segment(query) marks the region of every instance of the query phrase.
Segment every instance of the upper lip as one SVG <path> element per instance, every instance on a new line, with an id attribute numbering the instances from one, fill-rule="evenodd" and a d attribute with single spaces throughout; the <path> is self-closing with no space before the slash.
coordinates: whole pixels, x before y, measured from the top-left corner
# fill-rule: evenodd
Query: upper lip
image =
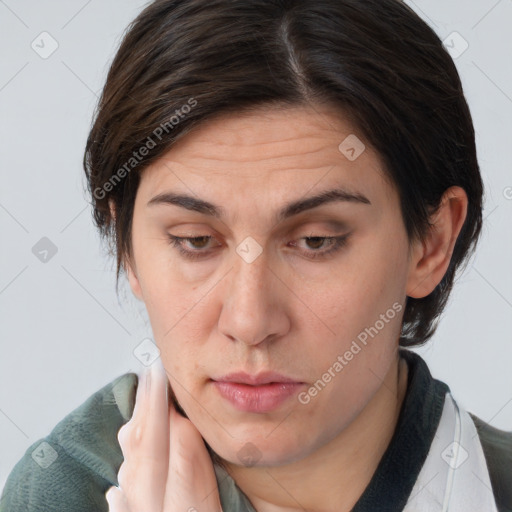
<path id="1" fill-rule="evenodd" d="M 272 383 L 300 383 L 297 380 L 275 372 L 267 371 L 269 372 L 262 372 L 256 375 L 252 375 L 245 372 L 238 372 L 230 373 L 222 377 L 213 379 L 218 382 L 231 382 L 252 385 L 260 385 Z"/>

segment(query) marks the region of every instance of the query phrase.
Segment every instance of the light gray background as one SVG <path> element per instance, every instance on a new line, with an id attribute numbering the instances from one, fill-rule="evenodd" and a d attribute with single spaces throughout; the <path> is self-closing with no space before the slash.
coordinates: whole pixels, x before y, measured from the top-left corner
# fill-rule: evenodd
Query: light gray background
<path id="1" fill-rule="evenodd" d="M 130 297 L 128 286 L 122 286 L 119 300 L 115 293 L 114 266 L 99 244 L 86 200 L 81 160 L 93 110 L 111 60 L 125 28 L 145 4 L 136 0 L 45 0 L 0 0 L 0 173 L 0 222 L 1 236 L 0 267 L 0 490 L 11 470 L 30 444 L 48 434 L 58 421 L 83 402 L 87 397 L 122 373 L 143 368 L 132 352 L 143 339 L 152 336 L 142 305 Z M 470 46 L 455 59 L 476 127 L 479 160 L 486 188 L 485 227 L 477 253 L 456 286 L 435 338 L 418 352 L 424 356 L 434 376 L 448 383 L 455 397 L 466 408 L 498 428 L 512 430 L 512 104 L 512 0 L 418 0 L 406 2 L 456 50 L 464 48 L 452 32 L 457 31 Z M 59 43 L 56 51 L 44 60 L 30 46 L 45 30 Z M 31 251 L 40 238 L 49 237 L 59 251 L 44 264 Z"/>

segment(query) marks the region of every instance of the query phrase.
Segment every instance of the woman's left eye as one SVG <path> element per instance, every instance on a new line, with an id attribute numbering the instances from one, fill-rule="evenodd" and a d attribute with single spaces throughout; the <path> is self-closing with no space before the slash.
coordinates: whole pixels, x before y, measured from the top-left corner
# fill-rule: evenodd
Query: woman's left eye
<path id="1" fill-rule="evenodd" d="M 324 236 L 314 236 L 304 237 L 298 240 L 303 240 L 312 245 L 315 250 L 301 251 L 305 256 L 313 259 L 318 258 L 326 257 L 337 252 L 346 244 L 349 235 L 343 235 L 341 236 L 332 237 Z M 327 247 L 327 249 L 321 251 L 317 250 L 322 247 Z M 292 242 L 291 245 L 296 246 L 296 242 Z"/>
<path id="2" fill-rule="evenodd" d="M 311 259 L 327 257 L 341 249 L 347 241 L 348 235 L 340 236 L 314 236 L 304 237 L 298 240 L 304 240 L 313 245 L 314 250 L 300 250 L 301 254 Z M 178 249 L 181 255 L 192 260 L 209 256 L 209 251 L 204 248 L 213 237 L 208 235 L 193 237 L 180 237 L 168 234 L 170 244 Z M 185 242 L 192 244 L 192 249 L 185 248 Z M 298 245 L 295 241 L 289 244 L 296 247 Z M 327 242 L 327 250 L 317 250 L 322 247 L 326 247 Z"/>

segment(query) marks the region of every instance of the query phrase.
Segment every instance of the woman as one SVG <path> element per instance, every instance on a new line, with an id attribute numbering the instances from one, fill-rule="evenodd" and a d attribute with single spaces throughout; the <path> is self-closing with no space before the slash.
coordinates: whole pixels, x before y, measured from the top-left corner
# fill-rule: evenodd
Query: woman
<path id="1" fill-rule="evenodd" d="M 42 445 L 31 447 L 9 476 L 0 510 L 229 511 L 323 510 L 328 511 L 511 510 L 512 434 L 495 429 L 461 408 L 445 383 L 432 378 L 424 361 L 406 348 L 424 344 L 432 337 L 458 272 L 474 250 L 482 225 L 482 182 L 478 167 L 472 121 L 455 66 L 436 34 L 407 6 L 395 0 L 157 1 L 147 6 L 130 27 L 111 66 L 83 158 L 97 226 L 116 251 L 118 277 L 124 270 L 134 295 L 145 303 L 160 356 L 146 375 L 125 374 L 100 390 L 58 425 Z"/>

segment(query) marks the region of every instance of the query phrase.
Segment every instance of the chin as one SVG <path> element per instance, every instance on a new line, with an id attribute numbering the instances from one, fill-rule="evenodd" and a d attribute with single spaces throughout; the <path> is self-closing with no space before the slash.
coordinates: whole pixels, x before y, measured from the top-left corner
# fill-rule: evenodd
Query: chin
<path id="1" fill-rule="evenodd" d="M 214 453 L 217 457 L 226 461 L 231 464 L 246 467 L 269 467 L 286 465 L 300 460 L 308 455 L 314 448 L 304 444 L 300 444 L 295 440 L 288 439 L 286 443 L 282 438 L 276 438 L 272 440 L 268 438 L 262 437 L 260 439 L 254 438 L 241 441 L 230 438 L 225 441 L 230 445 L 223 444 L 219 445 L 219 439 L 217 438 L 213 446 L 207 444 L 210 450 L 210 454 Z"/>

